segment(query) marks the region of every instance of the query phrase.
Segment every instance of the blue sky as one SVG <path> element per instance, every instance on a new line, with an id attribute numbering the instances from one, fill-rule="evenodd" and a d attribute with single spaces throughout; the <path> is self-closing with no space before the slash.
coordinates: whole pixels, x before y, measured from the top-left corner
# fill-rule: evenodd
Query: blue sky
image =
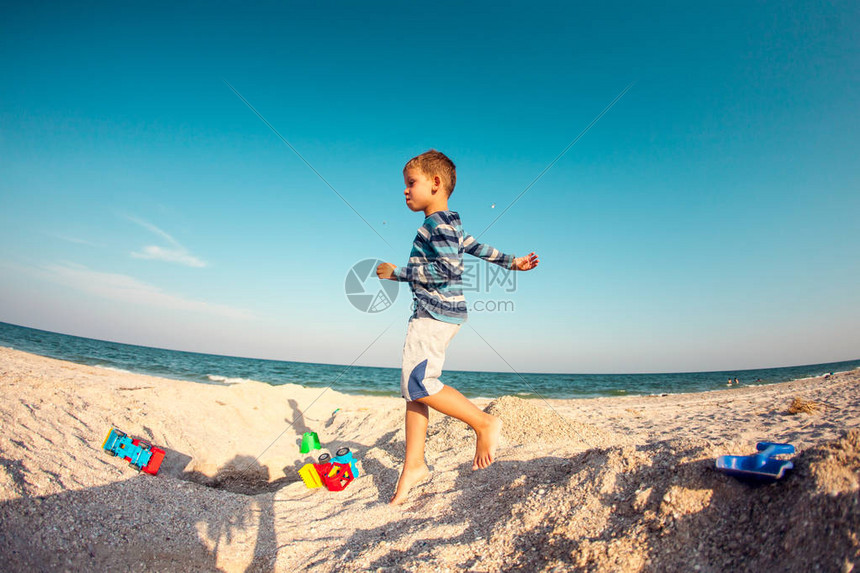
<path id="1" fill-rule="evenodd" d="M 169 348 L 288 360 L 397 366 L 411 297 L 405 284 L 391 309 L 370 315 L 354 309 L 343 292 L 351 265 L 369 257 L 404 264 L 422 215 L 409 212 L 402 199 L 402 164 L 432 146 L 452 156 L 459 170 L 451 207 L 460 212 L 467 230 L 507 253 L 541 255 L 539 270 L 518 275 L 515 293 L 499 286 L 467 295 L 477 304 L 506 306 L 504 312 L 473 312 L 449 351 L 448 368 L 497 371 L 640 372 L 752 368 L 855 359 L 860 350 L 860 9 L 854 3 L 672 3 L 654 7 L 634 3 L 410 4 L 394 3 L 161 3 L 72 6 L 3 5 L 0 13 L 0 321 L 91 337 Z M 326 179 L 332 190 L 236 96 L 229 83 Z M 531 188 L 530 184 L 618 95 L 633 85 Z"/>

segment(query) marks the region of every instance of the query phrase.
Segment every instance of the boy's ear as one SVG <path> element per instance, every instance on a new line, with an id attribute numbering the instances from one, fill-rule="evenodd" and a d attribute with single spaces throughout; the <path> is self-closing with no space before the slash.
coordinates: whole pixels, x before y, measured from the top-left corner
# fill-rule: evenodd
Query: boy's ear
<path id="1" fill-rule="evenodd" d="M 433 191 L 438 191 L 441 187 L 441 178 L 438 176 L 434 176 L 433 179 Z"/>

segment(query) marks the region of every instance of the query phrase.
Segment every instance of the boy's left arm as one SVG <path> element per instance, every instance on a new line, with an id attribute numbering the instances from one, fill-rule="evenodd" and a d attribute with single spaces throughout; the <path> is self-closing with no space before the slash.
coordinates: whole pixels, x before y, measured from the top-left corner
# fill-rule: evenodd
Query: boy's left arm
<path id="1" fill-rule="evenodd" d="M 534 252 L 522 257 L 516 257 L 502 253 L 491 246 L 479 243 L 473 236 L 466 234 L 464 238 L 464 249 L 466 253 L 511 270 L 528 271 L 539 265 L 539 258 Z"/>
<path id="2" fill-rule="evenodd" d="M 512 269 L 523 271 L 531 270 L 538 266 L 539 262 L 539 258 L 534 251 L 525 256 L 514 259 Z"/>

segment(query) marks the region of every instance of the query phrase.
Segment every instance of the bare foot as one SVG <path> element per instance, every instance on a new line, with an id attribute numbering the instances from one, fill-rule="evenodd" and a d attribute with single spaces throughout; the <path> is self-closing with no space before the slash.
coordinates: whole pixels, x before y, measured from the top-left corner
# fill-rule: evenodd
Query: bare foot
<path id="1" fill-rule="evenodd" d="M 501 419 L 492 415 L 487 427 L 480 431 L 475 430 L 477 435 L 476 452 L 472 470 L 483 469 L 494 463 L 495 454 L 499 441 L 503 424 Z"/>
<path id="2" fill-rule="evenodd" d="M 415 468 L 407 468 L 405 465 L 402 472 L 394 495 L 390 501 L 390 505 L 397 505 L 406 501 L 408 493 L 411 488 L 427 478 L 430 474 L 427 465 L 423 464 Z"/>

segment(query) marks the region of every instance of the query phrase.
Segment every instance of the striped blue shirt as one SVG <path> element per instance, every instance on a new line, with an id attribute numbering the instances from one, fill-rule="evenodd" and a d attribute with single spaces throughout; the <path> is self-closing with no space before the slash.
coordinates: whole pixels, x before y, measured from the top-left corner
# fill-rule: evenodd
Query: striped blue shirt
<path id="1" fill-rule="evenodd" d="M 437 211 L 426 218 L 422 226 L 418 229 L 407 266 L 396 268 L 394 275 L 397 280 L 410 283 L 414 301 L 414 316 L 423 311 L 438 320 L 461 325 L 467 318 L 467 306 L 463 292 L 462 274 L 463 270 L 463 254 L 466 253 L 510 269 L 515 256 L 504 254 L 490 246 L 479 243 L 474 237 L 465 233 L 458 213 L 451 211 Z"/>

